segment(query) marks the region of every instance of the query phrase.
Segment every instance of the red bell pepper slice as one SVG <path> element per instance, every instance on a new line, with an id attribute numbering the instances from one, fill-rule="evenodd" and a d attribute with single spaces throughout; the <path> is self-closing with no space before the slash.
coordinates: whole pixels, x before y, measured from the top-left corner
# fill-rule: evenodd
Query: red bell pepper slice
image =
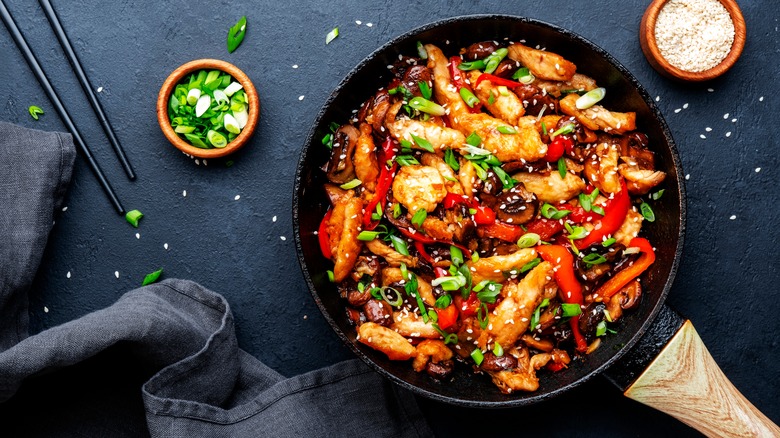
<path id="1" fill-rule="evenodd" d="M 478 206 L 475 208 L 476 212 L 473 216 L 474 222 L 478 225 L 485 225 L 494 224 L 496 221 L 496 215 L 494 211 L 490 208 L 485 206 Z"/>
<path id="2" fill-rule="evenodd" d="M 483 226 L 478 229 L 483 237 L 497 238 L 498 239 L 510 242 L 516 242 L 525 232 L 522 227 L 514 225 L 507 224 L 496 220 L 494 223 Z"/>
<path id="3" fill-rule="evenodd" d="M 460 89 L 465 88 L 474 94 L 471 88 L 465 81 L 458 66 L 462 63 L 462 58 L 455 56 L 450 58 L 449 69 L 453 84 L 457 89 L 460 93 Z M 466 106 L 469 112 L 473 113 L 477 113 L 481 112 L 481 103 L 477 103 L 472 107 Z"/>
<path id="4" fill-rule="evenodd" d="M 559 296 L 563 302 L 570 303 L 583 304 L 582 286 L 578 281 L 574 272 L 574 260 L 572 255 L 565 247 L 558 245 L 543 245 L 537 247 L 537 251 L 544 260 L 554 265 L 554 277 L 559 287 Z M 570 325 L 575 341 L 577 351 L 584 353 L 588 347 L 584 337 L 579 330 L 579 315 L 570 318 Z"/>
<path id="5" fill-rule="evenodd" d="M 425 248 L 423 243 L 419 241 L 414 241 L 414 245 L 416 249 L 422 258 L 429 263 L 429 264 L 434 265 L 434 261 L 430 254 L 427 252 Z"/>
<path id="6" fill-rule="evenodd" d="M 458 318 L 458 310 L 455 304 L 451 304 L 445 309 L 436 308 L 436 311 L 438 319 L 438 323 L 439 327 L 443 330 L 448 328 L 455 324 Z"/>
<path id="7" fill-rule="evenodd" d="M 594 292 L 594 298 L 597 300 L 609 301 L 612 296 L 645 271 L 648 267 L 654 263 L 656 257 L 652 246 L 647 239 L 638 237 L 631 240 L 628 247 L 638 247 L 642 254 L 633 264 L 620 271 L 608 280 Z"/>
<path id="8" fill-rule="evenodd" d="M 463 253 L 464 257 L 471 258 L 471 252 L 469 249 L 462 245 L 449 240 L 440 240 L 432 238 L 426 235 L 416 231 L 412 231 L 408 229 L 400 227 L 396 227 L 404 236 L 413 240 L 416 246 L 418 242 L 422 244 L 433 244 L 435 243 L 454 246 L 460 249 Z"/>
<path id="9" fill-rule="evenodd" d="M 566 366 L 566 365 L 560 362 L 551 362 L 546 365 L 547 369 L 552 372 L 557 372 L 567 367 Z"/>
<path id="10" fill-rule="evenodd" d="M 554 236 L 564 229 L 564 225 L 557 220 L 542 218 L 529 222 L 526 226 L 528 233 L 534 233 L 539 235 L 541 240 L 548 241 Z"/>
<path id="11" fill-rule="evenodd" d="M 490 81 L 493 85 L 500 86 L 506 86 L 512 88 L 524 85 L 522 83 L 506 79 L 487 73 L 482 73 L 478 78 L 474 86 L 476 89 L 480 83 L 486 80 Z"/>
<path id="12" fill-rule="evenodd" d="M 466 205 L 471 208 L 476 208 L 478 205 L 478 203 L 464 195 L 459 195 L 454 193 L 448 192 L 443 201 L 443 205 L 445 209 L 450 209 L 458 205 Z"/>
<path id="13" fill-rule="evenodd" d="M 318 231 L 318 239 L 321 251 L 324 257 L 331 260 L 332 255 L 332 251 L 330 245 L 330 240 L 328 230 L 328 223 L 330 219 L 332 214 L 332 210 L 328 210 L 324 216 L 319 226 Z"/>
<path id="14" fill-rule="evenodd" d="M 563 136 L 557 136 L 548 146 L 548 150 L 546 155 L 545 160 L 549 162 L 556 162 L 563 156 L 564 152 L 569 152 L 573 150 L 573 141 L 571 138 Z"/>
<path id="15" fill-rule="evenodd" d="M 583 249 L 593 244 L 602 242 L 606 236 L 613 234 L 620 228 L 624 221 L 631 205 L 630 197 L 626 185 L 625 181 L 621 178 L 621 191 L 613 196 L 615 197 L 608 202 L 604 209 L 606 214 L 594 223 L 594 227 L 587 236 L 574 242 L 577 248 Z"/>
<path id="16" fill-rule="evenodd" d="M 376 207 L 386 196 L 392 184 L 396 172 L 398 168 L 398 164 L 394 161 L 391 167 L 388 169 L 386 162 L 395 159 L 397 147 L 395 141 L 388 135 L 382 145 L 382 150 L 379 155 L 379 160 L 381 167 L 380 175 L 377 183 L 377 187 L 374 196 L 365 208 L 363 219 L 363 227 L 367 230 L 374 230 L 380 221 L 373 221 L 371 217 Z"/>
<path id="17" fill-rule="evenodd" d="M 463 299 L 461 295 L 457 294 L 453 296 L 454 303 L 456 307 L 460 312 L 461 318 L 465 319 L 465 318 L 476 315 L 480 306 L 480 302 L 475 292 L 471 292 L 467 299 Z"/>
<path id="18" fill-rule="evenodd" d="M 440 267 L 436 266 L 434 266 L 434 271 L 436 279 L 437 278 L 448 276 L 450 275 L 448 271 Z"/>

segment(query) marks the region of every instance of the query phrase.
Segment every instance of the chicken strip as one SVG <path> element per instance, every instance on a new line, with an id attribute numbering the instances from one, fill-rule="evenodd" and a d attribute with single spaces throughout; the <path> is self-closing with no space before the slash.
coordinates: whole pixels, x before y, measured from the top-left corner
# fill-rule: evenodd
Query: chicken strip
<path id="1" fill-rule="evenodd" d="M 505 279 L 504 272 L 509 272 L 514 270 L 518 270 L 537 256 L 536 250 L 532 248 L 525 248 L 508 255 L 487 257 L 479 258 L 476 262 L 468 260 L 467 264 L 471 273 L 473 283 L 476 284 L 483 280 L 489 280 L 502 283 Z"/>
<path id="2" fill-rule="evenodd" d="M 386 354 L 390 360 L 408 360 L 416 355 L 416 348 L 406 339 L 401 335 L 390 329 L 372 322 L 367 322 L 358 327 L 358 341 L 374 349 Z"/>
<path id="3" fill-rule="evenodd" d="M 483 113 L 471 113 L 456 89 L 452 84 L 447 65 L 448 61 L 439 48 L 432 45 L 425 45 L 428 55 L 428 66 L 434 73 L 434 94 L 437 101 L 448 109 L 447 116 L 451 125 L 465 135 L 475 133 L 482 139 L 480 147 L 489 151 L 503 162 L 512 161 L 535 161 L 544 157 L 547 151 L 547 145 L 541 141 L 539 134 L 534 128 L 534 117 L 529 121 L 522 118 L 518 121 L 517 134 L 502 134 L 499 129 L 509 128 L 506 122 Z"/>
<path id="4" fill-rule="evenodd" d="M 422 208 L 428 212 L 433 211 L 436 207 L 445 197 L 447 193 L 445 181 L 436 168 L 428 166 L 418 165 L 401 166 L 392 184 L 393 196 L 397 201 L 406 207 L 409 212 L 413 214 Z"/>
<path id="5" fill-rule="evenodd" d="M 461 157 L 459 160 L 460 167 L 458 175 L 458 179 L 463 189 L 465 195 L 470 198 L 473 198 L 474 192 L 474 186 L 477 181 L 476 171 L 471 162 Z"/>
<path id="6" fill-rule="evenodd" d="M 448 148 L 457 149 L 463 146 L 465 142 L 465 136 L 458 130 L 441 126 L 433 122 L 429 121 L 414 120 L 409 118 L 403 117 L 396 119 L 397 114 L 403 103 L 399 101 L 391 107 L 387 114 L 385 121 L 385 126 L 393 137 L 399 141 L 403 140 L 408 141 L 412 144 L 412 148 L 423 150 L 414 140 L 413 135 L 417 137 L 422 138 L 430 142 L 434 150 L 442 151 Z"/>
<path id="7" fill-rule="evenodd" d="M 493 382 L 503 393 L 511 393 L 514 391 L 536 391 L 540 385 L 536 375 L 536 371 L 546 365 L 553 357 L 547 353 L 536 354 L 531 358 L 527 348 L 522 349 L 513 349 L 508 353 L 517 359 L 517 367 L 513 369 L 496 372 L 489 372 Z"/>
<path id="8" fill-rule="evenodd" d="M 421 342 L 417 346 L 417 355 L 413 362 L 413 369 L 418 372 L 425 370 L 425 368 L 429 361 L 436 363 L 443 361 L 450 360 L 453 355 L 452 351 L 440 340 L 432 340 L 428 339 Z"/>
<path id="9" fill-rule="evenodd" d="M 630 194 L 640 196 L 648 193 L 653 188 L 662 182 L 666 178 L 666 173 L 650 169 L 642 169 L 632 157 L 620 157 L 624 162 L 618 166 L 618 171 L 625 179 Z"/>
<path id="10" fill-rule="evenodd" d="M 377 162 L 376 149 L 373 139 L 371 125 L 363 122 L 360 126 L 360 133 L 354 155 L 353 161 L 357 178 L 362 182 L 362 186 L 373 196 L 373 192 L 375 191 L 380 169 Z"/>
<path id="11" fill-rule="evenodd" d="M 431 323 L 425 323 L 417 313 L 408 311 L 401 311 L 399 312 L 394 312 L 393 315 L 394 323 L 390 326 L 395 332 L 405 337 L 411 337 L 431 339 L 440 339 L 440 334 Z"/>
<path id="12" fill-rule="evenodd" d="M 620 135 L 626 132 L 632 131 L 636 129 L 636 116 L 635 112 L 622 113 L 610 111 L 600 105 L 593 105 L 592 107 L 582 110 L 576 108 L 576 102 L 579 97 L 577 94 L 570 94 L 558 102 L 563 113 L 575 117 L 582 125 L 591 130 L 601 130 L 608 133 Z"/>
<path id="13" fill-rule="evenodd" d="M 360 253 L 361 243 L 357 238 L 361 230 L 361 226 L 363 202 L 359 198 L 355 198 L 351 190 L 347 195 L 340 198 L 334 203 L 333 212 L 327 226 L 334 265 L 334 282 L 339 283 L 347 277 L 355 264 Z"/>
<path id="14" fill-rule="evenodd" d="M 433 294 L 433 288 L 430 283 L 417 275 L 418 291 L 425 304 L 430 306 L 434 306 L 436 300 Z M 384 286 L 405 281 L 399 268 L 386 268 L 382 270 L 382 283 Z"/>
<path id="15" fill-rule="evenodd" d="M 427 166 L 434 167 L 441 175 L 445 180 L 445 184 L 447 192 L 462 195 L 464 194 L 462 185 L 458 180 L 452 168 L 440 157 L 431 153 L 424 153 L 421 158 L 421 163 Z"/>
<path id="16" fill-rule="evenodd" d="M 529 272 L 520 282 L 510 281 L 505 283 L 501 293 L 506 296 L 489 316 L 488 332 L 491 337 L 502 346 L 510 346 L 515 344 L 520 336 L 528 330 L 532 313 L 541 301 L 545 286 L 552 279 L 553 267 L 550 262 L 542 262 Z"/>
<path id="17" fill-rule="evenodd" d="M 585 174 L 589 181 L 603 193 L 616 193 L 620 191 L 620 179 L 618 173 L 619 146 L 614 144 L 600 143 L 585 161 L 584 166 Z"/>
<path id="18" fill-rule="evenodd" d="M 584 190 L 586 186 L 585 182 L 578 176 L 570 172 L 568 172 L 563 180 L 557 170 L 540 173 L 527 173 L 525 172 L 514 174 L 513 177 L 516 181 L 522 182 L 527 190 L 535 194 L 540 201 L 555 204 L 569 200 L 576 196 Z M 567 167 L 572 168 L 576 164 L 567 159 Z"/>
<path id="19" fill-rule="evenodd" d="M 563 91 L 568 91 L 572 90 L 577 91 L 589 91 L 598 87 L 595 80 L 585 75 L 576 72 L 569 81 L 550 81 L 539 79 L 537 78 L 532 84 L 544 90 L 549 94 L 557 98 L 561 95 Z"/>
<path id="20" fill-rule="evenodd" d="M 397 267 L 404 263 L 409 267 L 416 267 L 418 264 L 418 259 L 415 257 L 402 255 L 378 239 L 375 239 L 370 241 L 365 242 L 367 248 L 374 254 L 383 257 L 389 265 Z"/>
<path id="21" fill-rule="evenodd" d="M 627 213 L 626 217 L 622 225 L 613 235 L 617 242 L 629 248 L 631 240 L 637 236 L 641 229 L 643 218 L 642 214 L 636 211 L 636 207 L 632 207 Z"/>
<path id="22" fill-rule="evenodd" d="M 515 43 L 508 47 L 508 58 L 519 62 L 530 70 L 533 75 L 540 79 L 556 81 L 568 81 L 572 79 L 576 71 L 576 65 L 568 61 L 558 54 L 541 50 L 531 48 L 519 43 Z"/>
<path id="23" fill-rule="evenodd" d="M 525 109 L 520 98 L 516 94 L 511 91 L 507 90 L 502 94 L 498 86 L 494 85 L 490 80 L 483 80 L 479 85 L 474 87 L 475 94 L 488 111 L 494 116 L 502 120 L 511 126 L 517 125 L 519 118 L 525 114 Z M 472 85 L 476 84 L 481 72 L 477 70 L 472 70 L 469 74 L 469 78 Z"/>

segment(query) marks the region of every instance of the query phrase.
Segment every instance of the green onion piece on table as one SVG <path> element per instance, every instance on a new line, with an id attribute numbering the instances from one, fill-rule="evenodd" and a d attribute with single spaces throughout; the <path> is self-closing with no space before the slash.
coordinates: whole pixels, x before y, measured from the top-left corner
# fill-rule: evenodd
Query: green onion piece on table
<path id="1" fill-rule="evenodd" d="M 245 16 L 242 16 L 229 30 L 227 41 L 227 48 L 230 53 L 236 50 L 243 40 L 245 36 L 246 30 L 247 20 Z"/>
<path id="2" fill-rule="evenodd" d="M 326 35 L 326 39 L 325 41 L 326 45 L 330 43 L 336 38 L 339 36 L 339 28 L 337 27 L 333 29 Z"/>
<path id="3" fill-rule="evenodd" d="M 139 223 L 140 219 L 145 215 L 138 210 L 132 210 L 127 212 L 125 217 L 128 223 L 132 225 L 133 227 L 138 228 Z"/>
<path id="4" fill-rule="evenodd" d="M 159 278 L 163 272 L 162 268 L 158 270 L 146 275 L 142 283 L 142 287 L 156 282 Z"/>
<path id="5" fill-rule="evenodd" d="M 37 121 L 39 119 L 39 115 L 45 114 L 44 113 L 44 112 L 40 107 L 32 105 L 33 106 L 29 106 L 28 111 L 32 118 Z"/>

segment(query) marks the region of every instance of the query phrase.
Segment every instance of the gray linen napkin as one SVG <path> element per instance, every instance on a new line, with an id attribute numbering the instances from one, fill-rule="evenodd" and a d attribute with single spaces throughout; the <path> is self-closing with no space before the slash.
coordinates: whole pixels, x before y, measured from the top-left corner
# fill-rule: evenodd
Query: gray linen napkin
<path id="1" fill-rule="evenodd" d="M 71 136 L 30 130 L 0 123 L 0 415 L 3 435 L 32 434 L 13 428 L 13 414 L 2 416 L 3 407 L 22 397 L 34 406 L 50 398 L 48 386 L 35 384 L 36 380 L 74 377 L 66 371 L 89 362 L 93 374 L 80 374 L 78 378 L 109 381 L 126 379 L 107 364 L 100 368 L 101 358 L 118 349 L 137 370 L 148 370 L 149 379 L 137 390 L 141 393 L 149 435 L 173 437 L 241 437 L 248 436 L 307 437 L 415 437 L 433 436 L 412 395 L 393 386 L 356 359 L 291 378 L 284 378 L 238 347 L 232 313 L 224 297 L 186 280 L 170 280 L 128 292 L 112 306 L 28 337 L 27 292 L 41 257 L 52 222 L 53 212 L 60 204 L 71 173 L 75 153 Z M 69 402 L 56 406 L 58 420 L 73 423 L 52 433 L 75 436 L 138 435 L 138 425 L 113 423 L 110 411 L 97 422 L 91 424 L 78 409 L 82 403 L 101 409 L 94 393 L 86 394 L 76 390 Z M 108 390 L 104 406 L 111 404 Z"/>

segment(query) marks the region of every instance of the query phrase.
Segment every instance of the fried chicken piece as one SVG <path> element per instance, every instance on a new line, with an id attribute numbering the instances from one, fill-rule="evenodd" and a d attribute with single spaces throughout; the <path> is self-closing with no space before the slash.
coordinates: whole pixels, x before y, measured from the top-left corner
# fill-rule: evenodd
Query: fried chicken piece
<path id="1" fill-rule="evenodd" d="M 483 280 L 489 280 L 502 283 L 505 279 L 504 272 L 509 272 L 513 270 L 518 270 L 537 256 L 536 250 L 532 248 L 524 248 L 508 255 L 504 255 L 488 257 L 481 257 L 476 262 L 468 260 L 467 264 L 472 276 L 473 283 L 476 284 Z"/>
<path id="2" fill-rule="evenodd" d="M 408 360 L 416 355 L 416 348 L 405 338 L 391 329 L 382 326 L 372 322 L 367 322 L 358 327 L 358 341 L 366 345 L 387 355 L 390 360 Z"/>
<path id="3" fill-rule="evenodd" d="M 570 172 L 566 172 L 566 177 L 562 179 L 557 169 L 544 172 L 539 172 L 529 173 L 523 172 L 512 175 L 514 179 L 525 184 L 525 189 L 535 194 L 540 201 L 555 204 L 571 199 L 576 196 L 584 190 L 586 185 L 582 178 Z M 572 169 L 576 169 L 576 163 L 566 158 L 567 168 Z"/>
<path id="4" fill-rule="evenodd" d="M 441 126 L 431 121 L 426 121 L 416 120 L 404 117 L 396 118 L 398 112 L 403 103 L 399 101 L 391 107 L 387 114 L 385 121 L 385 126 L 393 137 L 398 141 L 405 140 L 410 142 L 415 149 L 423 149 L 414 140 L 412 135 L 426 140 L 431 143 L 432 147 L 436 150 L 442 151 L 447 148 L 456 149 L 460 148 L 465 142 L 465 136 L 458 130 Z"/>
<path id="5" fill-rule="evenodd" d="M 340 197 L 334 204 L 333 211 L 327 226 L 330 246 L 332 251 L 332 258 L 334 262 L 334 282 L 339 283 L 347 277 L 354 266 L 360 253 L 361 243 L 357 238 L 361 228 L 363 202 L 358 198 L 354 197 L 353 191 L 349 190 L 347 195 Z"/>
<path id="6" fill-rule="evenodd" d="M 360 133 L 354 155 L 353 160 L 356 176 L 361 182 L 366 191 L 371 193 L 371 198 L 376 188 L 377 181 L 380 171 L 379 166 L 377 162 L 376 149 L 373 139 L 371 125 L 364 123 L 360 125 Z"/>
<path id="7" fill-rule="evenodd" d="M 508 47 L 508 57 L 513 60 L 520 62 L 523 66 L 527 67 L 535 77 L 546 80 L 559 81 L 568 81 L 572 79 L 576 71 L 576 65 L 568 61 L 561 56 L 551 52 L 534 49 L 519 43 L 515 43 Z"/>
<path id="8" fill-rule="evenodd" d="M 581 110 L 576 107 L 576 102 L 579 97 L 577 94 L 570 94 L 559 101 L 561 111 L 566 114 L 575 117 L 582 125 L 591 130 L 600 130 L 613 134 L 620 135 L 636 129 L 636 112 L 623 113 L 610 111 L 600 105 L 594 105 L 589 108 Z"/>
<path id="9" fill-rule="evenodd" d="M 474 70 L 469 73 L 469 77 L 475 94 L 483 105 L 493 116 L 502 120 L 511 126 L 517 125 L 519 118 L 525 114 L 525 109 L 520 98 L 514 92 L 507 90 L 503 95 L 498 86 L 493 84 L 490 80 L 483 80 L 478 86 L 474 86 L 478 78 L 481 74 L 479 70 Z"/>
<path id="10" fill-rule="evenodd" d="M 432 212 L 436 207 L 445 197 L 447 193 L 445 181 L 437 169 L 433 167 L 420 165 L 411 165 L 407 166 L 402 166 L 398 172 L 392 184 L 393 195 L 394 199 L 406 207 L 409 212 L 413 214 L 421 209 Z"/>

